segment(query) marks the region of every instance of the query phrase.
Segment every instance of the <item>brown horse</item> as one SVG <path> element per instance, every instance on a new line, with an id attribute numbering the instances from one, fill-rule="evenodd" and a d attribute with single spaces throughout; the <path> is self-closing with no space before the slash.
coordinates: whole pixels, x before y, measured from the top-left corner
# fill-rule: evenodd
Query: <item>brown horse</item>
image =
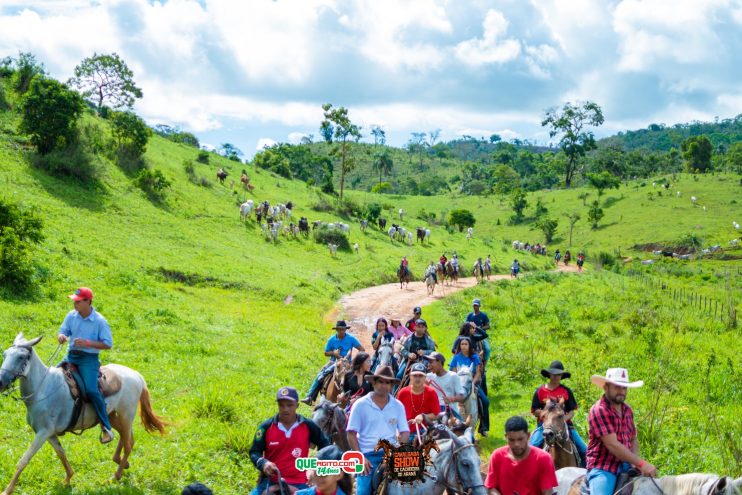
<path id="1" fill-rule="evenodd" d="M 446 264 L 446 278 L 451 281 L 452 281 L 454 285 L 458 282 L 458 274 L 456 270 L 449 260 Z"/>
<path id="2" fill-rule="evenodd" d="M 436 266 L 437 270 L 438 282 L 439 284 L 443 284 L 446 280 L 446 267 L 440 263 L 439 262 Z"/>
<path id="3" fill-rule="evenodd" d="M 549 452 L 554 462 L 555 469 L 560 469 L 566 467 L 574 467 L 578 466 L 578 459 L 579 455 L 576 447 L 571 438 L 567 423 L 564 419 L 565 413 L 563 406 L 565 401 L 562 398 L 558 403 L 547 398 L 545 407 L 541 418 L 543 426 L 544 446 L 544 450 Z"/>
<path id="4" fill-rule="evenodd" d="M 334 368 L 333 373 L 326 378 L 320 393 L 330 402 L 336 402 L 338 396 L 342 391 L 343 383 L 345 375 L 351 370 L 351 364 L 349 360 L 341 358 L 336 361 Z"/>
<path id="5" fill-rule="evenodd" d="M 405 289 L 406 288 L 410 280 L 410 274 L 409 269 L 404 269 L 406 268 L 402 266 L 401 265 L 397 271 L 397 276 L 400 282 L 400 289 L 404 288 L 403 287 L 403 282 L 404 284 Z"/>

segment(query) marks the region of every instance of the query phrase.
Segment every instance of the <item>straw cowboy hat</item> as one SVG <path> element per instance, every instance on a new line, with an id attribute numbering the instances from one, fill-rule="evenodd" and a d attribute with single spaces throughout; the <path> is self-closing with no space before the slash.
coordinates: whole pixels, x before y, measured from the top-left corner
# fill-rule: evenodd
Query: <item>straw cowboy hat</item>
<path id="1" fill-rule="evenodd" d="M 629 382 L 627 369 L 622 368 L 609 368 L 607 371 L 605 376 L 595 375 L 591 375 L 591 382 L 595 385 L 602 388 L 607 382 L 621 387 L 632 388 L 637 388 L 643 386 L 644 382 L 641 380 L 633 382 Z"/>
<path id="2" fill-rule="evenodd" d="M 365 380 L 366 380 L 373 385 L 377 378 L 386 379 L 395 383 L 399 384 L 400 380 L 396 378 L 393 371 L 391 367 L 387 365 L 379 367 L 374 374 L 368 374 L 364 375 Z"/>

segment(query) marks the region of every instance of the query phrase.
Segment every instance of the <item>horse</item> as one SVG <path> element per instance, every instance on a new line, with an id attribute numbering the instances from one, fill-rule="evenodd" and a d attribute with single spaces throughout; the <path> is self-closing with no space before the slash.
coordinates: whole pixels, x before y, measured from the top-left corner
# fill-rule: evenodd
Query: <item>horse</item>
<path id="1" fill-rule="evenodd" d="M 438 451 L 434 447 L 429 450 L 431 464 L 426 467 L 426 475 L 423 480 L 412 485 L 391 481 L 387 482 L 386 495 L 442 495 L 444 490 L 450 494 L 455 493 L 471 495 L 487 495 L 487 491 L 484 486 L 480 469 L 481 462 L 473 441 L 473 433 L 469 427 L 463 436 L 459 437 L 443 425 L 438 425 L 430 429 L 431 435 L 436 441 Z"/>
<path id="2" fill-rule="evenodd" d="M 659 495 L 657 493 L 685 495 L 739 495 L 742 491 L 742 477 L 735 479 L 728 477 L 720 477 L 716 474 L 696 473 L 675 475 L 652 478 L 642 476 L 632 479 L 633 490 L 632 495 Z M 555 495 L 579 495 L 581 486 L 584 482 L 587 469 L 571 467 L 556 470 L 558 485 Z"/>
<path id="3" fill-rule="evenodd" d="M 487 280 L 489 280 L 492 273 L 492 271 L 491 266 L 490 266 L 486 263 L 484 263 L 483 266 L 484 273 L 486 276 Z"/>
<path id="4" fill-rule="evenodd" d="M 421 228 L 422 227 L 417 227 L 416 230 L 416 238 L 418 242 L 424 243 L 425 237 L 425 233 L 426 233 L 425 229 Z"/>
<path id="5" fill-rule="evenodd" d="M 544 445 L 544 450 L 550 453 L 556 469 L 567 467 L 576 467 L 579 463 L 579 454 L 576 447 L 571 438 L 568 426 L 564 418 L 565 412 L 563 406 L 565 400 L 554 401 L 548 398 L 541 418 L 543 427 Z"/>
<path id="6" fill-rule="evenodd" d="M 450 259 L 446 264 L 446 278 L 451 281 L 452 281 L 454 285 L 457 283 L 458 279 L 458 275 L 457 271 L 451 263 Z"/>
<path id="7" fill-rule="evenodd" d="M 334 444 L 344 452 L 350 450 L 350 446 L 346 435 L 347 417 L 344 410 L 337 404 L 330 401 L 323 397 L 313 410 L 312 419 Z"/>
<path id="8" fill-rule="evenodd" d="M 394 342 L 390 340 L 382 342 L 379 347 L 377 351 L 377 358 L 375 363 L 372 372 L 380 367 L 385 366 L 390 366 L 396 374 L 397 368 L 394 362 Z"/>
<path id="9" fill-rule="evenodd" d="M 446 274 L 446 268 L 444 264 L 438 263 L 436 266 L 439 283 L 443 284 L 443 283 L 447 281 Z"/>
<path id="10" fill-rule="evenodd" d="M 323 384 L 321 391 L 321 395 L 331 402 L 336 402 L 338 396 L 342 391 L 343 383 L 345 375 L 351 370 L 351 364 L 349 360 L 342 358 L 336 360 L 332 375 L 328 375 Z"/>
<path id="11" fill-rule="evenodd" d="M 404 288 L 402 287 L 403 283 L 406 288 L 408 284 L 410 279 L 410 274 L 409 269 L 401 265 L 397 271 L 397 276 L 400 282 L 400 289 Z"/>
<path id="12" fill-rule="evenodd" d="M 426 287 L 428 295 L 431 296 L 434 294 L 436 283 L 435 279 L 432 273 L 433 272 L 428 272 L 424 280 Z"/>
<path id="13" fill-rule="evenodd" d="M 484 275 L 482 267 L 479 262 L 476 262 L 473 266 L 473 274 L 477 280 L 478 282 L 483 280 L 484 279 Z"/>
<path id="14" fill-rule="evenodd" d="M 463 401 L 458 403 L 459 413 L 468 427 L 475 428 L 478 420 L 478 412 L 477 395 L 474 389 L 472 369 L 468 366 L 461 366 L 456 371 L 460 382 L 465 392 Z"/>
<path id="15" fill-rule="evenodd" d="M 14 476 L 2 494 L 9 495 L 14 491 L 21 473 L 38 450 L 47 442 L 51 445 L 62 463 L 66 474 L 63 484 L 68 485 L 74 473 L 58 437 L 68 430 L 74 406 L 74 400 L 60 368 L 45 366 L 33 348 L 41 340 L 41 336 L 29 341 L 19 332 L 11 346 L 4 353 L 4 358 L 0 372 L 0 393 L 8 390 L 15 380 L 19 379 L 21 397 L 27 408 L 26 420 L 35 432 L 33 441 L 17 465 Z M 157 431 L 164 435 L 166 423 L 153 412 L 150 402 L 150 395 L 144 378 L 135 370 L 119 365 L 112 364 L 104 367 L 120 379 L 122 385 L 118 391 L 106 398 L 106 402 L 112 427 L 119 433 L 119 440 L 112 459 L 118 466 L 114 476 L 116 480 L 120 480 L 125 469 L 129 468 L 128 459 L 134 443 L 132 425 L 139 404 L 142 423 L 147 432 Z M 86 403 L 73 430 L 84 430 L 94 427 L 98 422 L 96 414 L 91 404 Z"/>

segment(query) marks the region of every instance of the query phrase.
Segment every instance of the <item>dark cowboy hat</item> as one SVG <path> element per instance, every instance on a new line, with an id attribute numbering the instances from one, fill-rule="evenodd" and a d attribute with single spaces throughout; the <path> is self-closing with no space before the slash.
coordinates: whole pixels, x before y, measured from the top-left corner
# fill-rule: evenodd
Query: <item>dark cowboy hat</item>
<path id="1" fill-rule="evenodd" d="M 345 320 L 338 320 L 333 328 L 334 329 L 349 329 L 350 327 L 346 322 Z"/>
<path id="2" fill-rule="evenodd" d="M 549 368 L 541 370 L 541 375 L 547 378 L 550 378 L 550 375 L 560 375 L 564 378 L 570 378 L 572 373 L 565 371 L 564 367 L 561 361 L 556 360 L 551 362 Z"/>
<path id="3" fill-rule="evenodd" d="M 381 378 L 389 380 L 399 384 L 400 380 L 396 378 L 393 371 L 391 367 L 387 365 L 377 368 L 374 374 L 366 374 L 363 378 L 373 385 L 377 378 Z"/>

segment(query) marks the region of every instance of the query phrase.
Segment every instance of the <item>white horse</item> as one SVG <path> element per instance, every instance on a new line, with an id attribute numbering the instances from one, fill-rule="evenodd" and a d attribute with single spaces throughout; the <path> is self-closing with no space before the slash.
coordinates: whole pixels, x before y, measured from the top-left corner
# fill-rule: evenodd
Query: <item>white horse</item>
<path id="1" fill-rule="evenodd" d="M 436 283 L 434 276 L 432 271 L 427 273 L 424 280 L 426 287 L 428 295 L 431 296 L 434 294 Z"/>
<path id="2" fill-rule="evenodd" d="M 461 366 L 456 371 L 461 384 L 465 392 L 464 400 L 458 403 L 459 412 L 466 424 L 472 428 L 475 428 L 478 420 L 477 392 L 474 390 L 472 369 L 468 366 Z"/>
<path id="3" fill-rule="evenodd" d="M 389 482 L 386 491 L 386 495 L 441 495 L 445 491 L 450 494 L 455 493 L 471 495 L 487 495 L 487 491 L 484 486 L 480 469 L 481 462 L 473 442 L 473 433 L 469 427 L 462 437 L 458 437 L 442 425 L 433 428 L 433 435 L 437 442 L 440 452 L 430 451 L 432 466 L 426 466 L 426 475 L 421 482 L 416 482 L 412 485 L 395 482 Z"/>
<path id="4" fill-rule="evenodd" d="M 63 464 L 66 474 L 64 483 L 68 484 L 74 474 L 58 436 L 64 434 L 70 421 L 74 403 L 61 369 L 54 367 L 46 367 L 33 349 L 42 337 L 27 341 L 20 332 L 16 337 L 12 346 L 5 351 L 3 363 L 0 369 L 0 392 L 7 390 L 15 380 L 19 379 L 21 397 L 27 408 L 26 420 L 36 434 L 30 446 L 19 461 L 14 475 L 2 495 L 9 495 L 14 491 L 21 473 L 38 450 L 48 441 Z M 150 402 L 150 395 L 144 379 L 137 371 L 120 365 L 111 364 L 105 367 L 120 378 L 121 386 L 117 392 L 105 399 L 112 427 L 119 433 L 119 441 L 112 459 L 119 466 L 114 475 L 118 481 L 129 466 L 128 458 L 134 443 L 132 425 L 139 404 L 141 420 L 146 431 L 165 433 L 165 422 L 153 412 Z M 91 428 L 97 424 L 97 416 L 91 404 L 86 404 L 73 430 L 82 430 Z"/>
<path id="5" fill-rule="evenodd" d="M 394 238 L 397 232 L 397 229 L 394 227 L 390 227 L 388 230 L 388 235 L 391 241 L 394 241 Z"/>
<path id="6" fill-rule="evenodd" d="M 247 200 L 246 202 L 240 205 L 240 217 L 241 221 L 245 222 L 250 215 L 252 211 L 254 203 L 254 201 L 252 200 Z"/>
<path id="7" fill-rule="evenodd" d="M 633 495 L 656 495 L 660 492 L 669 495 L 740 495 L 742 488 L 742 478 L 733 479 L 729 477 L 720 477 L 714 474 L 691 473 L 673 476 L 665 476 L 653 479 L 648 477 L 637 477 L 633 483 Z M 556 490 L 556 495 L 568 495 L 574 481 L 586 474 L 586 469 L 571 467 L 561 469 L 556 471 L 558 486 Z"/>
<path id="8" fill-rule="evenodd" d="M 376 367 L 377 369 L 383 366 L 388 366 L 392 367 L 392 361 L 394 353 L 394 341 L 392 340 L 382 341 L 377 351 L 377 355 L 378 359 Z"/>

